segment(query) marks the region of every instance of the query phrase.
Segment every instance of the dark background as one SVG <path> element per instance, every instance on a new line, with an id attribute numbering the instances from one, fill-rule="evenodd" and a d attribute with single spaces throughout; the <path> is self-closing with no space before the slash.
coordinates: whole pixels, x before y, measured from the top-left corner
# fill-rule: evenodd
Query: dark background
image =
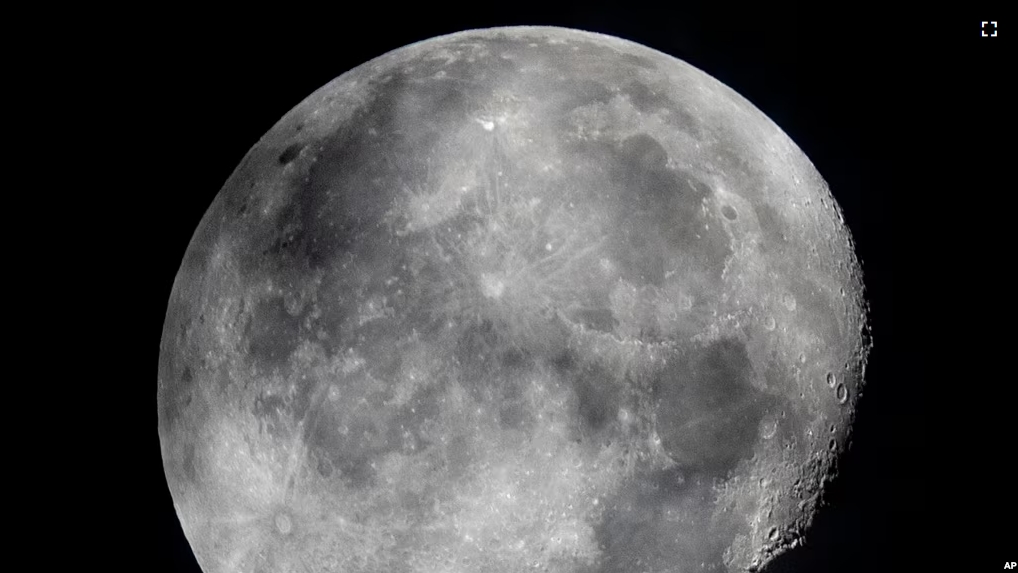
<path id="1" fill-rule="evenodd" d="M 407 11 L 396 6 L 358 6 L 367 12 L 340 14 L 285 3 L 269 8 L 257 26 L 241 18 L 211 22 L 202 14 L 169 13 L 145 18 L 105 40 L 102 55 L 117 83 L 106 96 L 118 111 L 115 140 L 139 174 L 128 180 L 127 202 L 136 215 L 119 219 L 133 240 L 121 246 L 140 285 L 134 338 L 132 420 L 138 427 L 119 444 L 132 452 L 132 478 L 119 486 L 128 510 L 121 526 L 139 538 L 124 548 L 128 571 L 199 572 L 175 515 L 163 473 L 156 427 L 155 381 L 162 321 L 176 271 L 201 216 L 245 153 L 287 111 L 326 82 L 369 59 L 409 43 L 467 28 L 523 24 L 551 24 L 617 35 L 681 58 L 736 90 L 769 116 L 800 146 L 828 182 L 852 232 L 865 275 L 874 345 L 852 445 L 803 546 L 779 558 L 767 572 L 853 572 L 910 570 L 1001 570 L 1000 561 L 1018 558 L 1006 540 L 1014 534 L 1013 473 L 996 477 L 981 501 L 969 498 L 959 474 L 975 457 L 972 444 L 961 443 L 946 429 L 967 415 L 937 415 L 928 399 L 942 384 L 938 355 L 952 345 L 915 334 L 919 330 L 950 336 L 967 328 L 967 313 L 953 301 L 972 291 L 975 272 L 942 273 L 943 261 L 965 268 L 968 253 L 950 254 L 955 237 L 981 225 L 952 215 L 952 224 L 927 227 L 947 209 L 961 209 L 958 195 L 992 193 L 993 153 L 1003 154 L 983 126 L 1001 119 L 992 110 L 1004 100 L 994 78 L 1002 75 L 1000 50 L 977 36 L 979 13 L 934 20 L 850 5 L 809 10 L 778 6 L 706 8 L 686 6 L 639 8 L 624 2 L 609 8 L 586 4 L 573 8 L 456 8 Z M 939 562 L 941 546 L 960 543 L 959 530 L 977 528 L 988 549 L 965 548 L 976 561 L 957 569 Z M 1005 517 L 997 521 L 958 522 L 946 512 L 969 503 L 996 504 Z M 987 176 L 954 190 L 947 177 L 956 169 Z M 961 384 L 979 384 L 990 375 L 973 366 Z M 919 149 L 931 137 L 943 140 L 935 155 Z M 963 168 L 959 160 L 974 148 L 982 151 Z M 997 441 L 1010 424 L 998 418 Z M 931 325 L 930 313 L 948 322 Z"/>

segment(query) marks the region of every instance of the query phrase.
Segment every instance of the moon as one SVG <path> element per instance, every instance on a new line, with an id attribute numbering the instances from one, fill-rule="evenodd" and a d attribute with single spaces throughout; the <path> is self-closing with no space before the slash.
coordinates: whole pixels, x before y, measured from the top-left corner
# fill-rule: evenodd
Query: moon
<path id="1" fill-rule="evenodd" d="M 334 572 L 754 572 L 803 540 L 850 433 L 870 345 L 862 274 L 848 229 L 824 180 L 800 149 L 758 109 L 723 84 L 680 60 L 621 38 L 555 27 L 509 27 L 460 32 L 399 48 L 341 75 L 298 104 L 252 147 L 199 222 L 175 279 L 162 333 L 158 375 L 159 434 L 166 479 L 181 526 L 203 570 L 209 573 Z"/>

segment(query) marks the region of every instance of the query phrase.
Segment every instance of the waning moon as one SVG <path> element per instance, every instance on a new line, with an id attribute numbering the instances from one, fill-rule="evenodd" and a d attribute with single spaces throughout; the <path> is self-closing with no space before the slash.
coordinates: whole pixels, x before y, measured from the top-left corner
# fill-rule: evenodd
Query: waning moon
<path id="1" fill-rule="evenodd" d="M 664 54 L 619 38 L 558 28 L 517 27 L 461 32 L 400 48 L 338 77 L 291 110 L 249 152 L 201 220 L 175 280 L 163 330 L 158 379 L 159 429 L 166 477 L 184 532 L 205 572 L 558 573 L 753 571 L 802 540 L 849 432 L 869 348 L 861 273 L 849 234 L 824 181 L 798 147 L 753 105 L 705 73 Z"/>

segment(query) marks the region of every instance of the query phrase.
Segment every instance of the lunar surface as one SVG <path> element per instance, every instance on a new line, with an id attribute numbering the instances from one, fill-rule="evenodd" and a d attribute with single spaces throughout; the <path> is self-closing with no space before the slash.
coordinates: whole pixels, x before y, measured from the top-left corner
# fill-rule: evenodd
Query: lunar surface
<path id="1" fill-rule="evenodd" d="M 847 228 L 826 184 L 799 148 L 752 104 L 706 74 L 661 52 L 613 37 L 564 29 L 527 27 L 468 31 L 417 43 L 372 60 L 325 85 L 284 116 L 249 152 L 204 215 L 184 256 L 166 312 L 158 374 L 159 431 L 166 477 L 183 531 L 206 573 L 560 573 L 756 571 L 803 539 L 849 434 L 869 347 L 861 272 Z"/>

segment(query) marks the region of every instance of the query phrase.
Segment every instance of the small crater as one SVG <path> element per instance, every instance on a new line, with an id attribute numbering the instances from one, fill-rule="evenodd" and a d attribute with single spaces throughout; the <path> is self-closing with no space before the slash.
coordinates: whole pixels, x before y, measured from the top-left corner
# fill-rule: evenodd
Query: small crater
<path id="1" fill-rule="evenodd" d="M 848 390 L 846 386 L 842 383 L 837 385 L 836 394 L 837 399 L 839 403 L 844 404 L 848 401 Z"/>
<path id="2" fill-rule="evenodd" d="M 837 385 L 837 380 L 835 374 L 832 372 L 828 372 L 826 378 L 827 383 L 829 387 L 833 388 Z"/>
<path id="3" fill-rule="evenodd" d="M 294 143 L 289 146 L 279 155 L 278 160 L 281 165 L 285 165 L 291 163 L 297 158 L 304 146 L 302 143 Z"/>
<path id="4" fill-rule="evenodd" d="M 278 513 L 275 518 L 275 525 L 277 532 L 283 535 L 286 535 L 290 533 L 292 529 L 292 523 L 290 517 L 284 513 Z"/>
<path id="5" fill-rule="evenodd" d="M 767 536 L 768 540 L 772 541 L 776 541 L 780 532 L 776 526 L 772 526 L 769 530 Z"/>
<path id="6" fill-rule="evenodd" d="M 837 443 L 835 439 L 831 439 L 829 442 L 828 446 L 830 451 L 835 451 L 837 447 Z"/>
<path id="7" fill-rule="evenodd" d="M 773 316 L 767 316 L 764 320 L 763 327 L 768 331 L 773 331 L 776 327 L 776 322 Z"/>
<path id="8" fill-rule="evenodd" d="M 632 421 L 633 417 L 629 410 L 625 408 L 620 408 L 617 414 L 617 418 L 619 422 L 623 425 L 628 425 Z"/>
<path id="9" fill-rule="evenodd" d="M 332 475 L 333 471 L 333 467 L 331 462 L 328 458 L 324 457 L 319 457 L 317 464 L 317 470 L 320 476 L 324 478 L 328 478 Z"/>
<path id="10" fill-rule="evenodd" d="M 800 364 L 805 364 L 806 360 L 805 354 L 800 352 L 799 359 Z"/>
<path id="11" fill-rule="evenodd" d="M 500 298 L 504 292 L 505 288 L 504 281 L 493 275 L 485 273 L 481 278 L 482 286 L 482 291 L 485 297 L 495 299 Z"/>
<path id="12" fill-rule="evenodd" d="M 737 213 L 735 209 L 729 205 L 724 205 L 721 210 L 722 214 L 729 220 L 733 220 L 737 219 Z"/>
<path id="13" fill-rule="evenodd" d="M 797 302 L 794 296 L 790 293 L 785 293 L 782 298 L 782 302 L 788 310 L 794 312 L 797 307 Z"/>

